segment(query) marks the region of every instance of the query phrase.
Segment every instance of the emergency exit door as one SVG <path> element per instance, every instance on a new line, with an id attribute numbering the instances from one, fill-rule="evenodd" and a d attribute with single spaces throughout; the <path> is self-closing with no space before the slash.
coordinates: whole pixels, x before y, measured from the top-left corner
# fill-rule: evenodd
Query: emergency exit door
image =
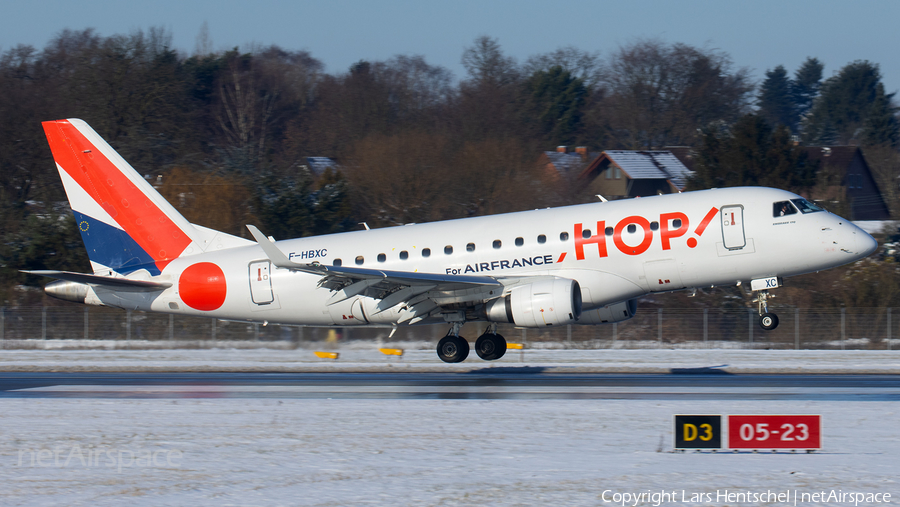
<path id="1" fill-rule="evenodd" d="M 271 266 L 270 261 L 265 261 L 258 261 L 250 263 L 249 268 L 249 276 L 251 292 L 251 298 L 253 302 L 258 305 L 270 304 L 274 300 L 270 274 Z"/>
<path id="2" fill-rule="evenodd" d="M 734 250 L 743 248 L 746 244 L 743 222 L 743 211 L 744 209 L 742 205 L 728 205 L 721 208 L 720 214 L 722 225 L 723 242 L 726 249 Z"/>

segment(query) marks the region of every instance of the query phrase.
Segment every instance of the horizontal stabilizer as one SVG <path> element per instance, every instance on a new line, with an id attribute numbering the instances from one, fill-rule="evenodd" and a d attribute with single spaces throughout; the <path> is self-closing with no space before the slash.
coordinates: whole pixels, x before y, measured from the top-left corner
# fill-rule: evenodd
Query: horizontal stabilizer
<path id="1" fill-rule="evenodd" d="M 63 271 L 45 270 L 22 270 L 23 273 L 38 275 L 57 279 L 86 284 L 94 286 L 102 286 L 120 290 L 141 291 L 160 291 L 172 286 L 172 283 L 136 280 L 121 278 L 117 278 L 87 274 Z"/>

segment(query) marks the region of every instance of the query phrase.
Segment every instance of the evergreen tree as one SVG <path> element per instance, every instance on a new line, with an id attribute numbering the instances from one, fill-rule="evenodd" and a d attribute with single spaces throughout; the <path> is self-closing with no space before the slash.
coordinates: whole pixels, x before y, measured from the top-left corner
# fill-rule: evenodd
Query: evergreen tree
<path id="1" fill-rule="evenodd" d="M 546 146 L 574 144 L 581 125 L 582 111 L 586 90 L 582 80 L 574 77 L 560 66 L 555 66 L 546 71 L 536 71 L 524 84 L 523 122 L 534 125 L 534 136 Z"/>
<path id="2" fill-rule="evenodd" d="M 867 146 L 885 146 L 896 148 L 900 139 L 896 114 L 898 108 L 893 105 L 891 100 L 894 94 L 885 94 L 883 83 L 878 83 L 876 87 L 876 94 L 867 114 L 862 134 L 863 144 Z"/>
<path id="3" fill-rule="evenodd" d="M 775 69 L 766 72 L 766 79 L 761 85 L 758 99 L 759 113 L 770 125 L 783 125 L 795 131 L 798 120 L 797 108 L 792 95 L 792 81 L 787 77 L 787 72 L 783 66 L 779 65 Z"/>
<path id="4" fill-rule="evenodd" d="M 842 68 L 838 74 L 823 83 L 819 97 L 815 100 L 803 124 L 803 140 L 810 144 L 851 144 L 861 138 L 866 121 L 878 96 L 878 87 L 881 77 L 878 65 L 865 61 L 855 61 Z M 886 95 L 888 102 L 892 95 Z"/>
<path id="5" fill-rule="evenodd" d="M 817 58 L 808 57 L 795 74 L 795 78 L 792 82 L 792 93 L 797 115 L 801 119 L 809 110 L 814 100 L 818 95 L 821 84 L 822 74 L 824 66 Z"/>
<path id="6" fill-rule="evenodd" d="M 749 114 L 744 116 L 727 131 L 708 131 L 704 133 L 695 175 L 688 184 L 690 189 L 752 185 L 758 185 L 792 189 L 798 191 L 809 188 L 815 183 L 815 167 L 808 163 L 806 154 L 792 142 L 789 130 L 783 125 L 773 130 L 761 115 Z"/>

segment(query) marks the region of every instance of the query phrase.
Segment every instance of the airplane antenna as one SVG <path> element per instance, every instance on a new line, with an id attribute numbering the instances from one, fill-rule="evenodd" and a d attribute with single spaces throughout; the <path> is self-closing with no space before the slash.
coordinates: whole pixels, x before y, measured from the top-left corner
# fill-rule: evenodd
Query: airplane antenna
<path id="1" fill-rule="evenodd" d="M 608 202 L 608 200 L 606 198 L 599 194 L 596 194 L 596 198 L 597 197 L 603 202 Z"/>
<path id="2" fill-rule="evenodd" d="M 370 228 L 367 224 L 366 222 L 360 222 L 359 225 L 363 225 L 365 228 L 365 230 L 370 230 Z"/>

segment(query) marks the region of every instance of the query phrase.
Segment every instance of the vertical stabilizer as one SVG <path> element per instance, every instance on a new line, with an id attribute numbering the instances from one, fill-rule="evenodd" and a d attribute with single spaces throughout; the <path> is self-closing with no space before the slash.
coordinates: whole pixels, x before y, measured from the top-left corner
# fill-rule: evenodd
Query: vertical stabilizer
<path id="1" fill-rule="evenodd" d="M 145 269 L 152 275 L 158 275 L 170 261 L 184 254 L 204 250 L 214 231 L 201 231 L 194 227 L 179 213 L 85 122 L 77 119 L 42 122 L 56 164 L 95 273 L 110 270 L 123 274 Z"/>

